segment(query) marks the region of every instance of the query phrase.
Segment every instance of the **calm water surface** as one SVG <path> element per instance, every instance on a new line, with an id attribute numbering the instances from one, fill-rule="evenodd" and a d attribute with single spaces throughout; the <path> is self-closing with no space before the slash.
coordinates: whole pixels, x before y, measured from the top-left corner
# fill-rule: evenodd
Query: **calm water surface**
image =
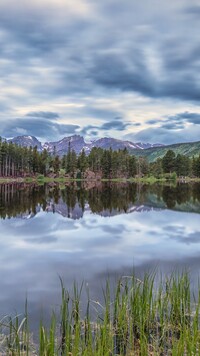
<path id="1" fill-rule="evenodd" d="M 62 277 L 66 287 L 71 288 L 74 280 L 88 284 L 91 289 L 91 298 L 98 299 L 101 292 L 101 288 L 108 276 L 113 280 L 120 276 L 131 274 L 133 266 L 137 274 L 157 266 L 165 272 L 170 271 L 174 268 L 181 268 L 186 267 L 190 270 L 194 280 L 199 273 L 200 263 L 200 185 L 196 184 L 191 185 L 163 186 L 156 185 L 150 186 L 131 184 L 106 184 L 93 187 L 84 187 L 73 185 L 60 187 L 56 186 L 38 186 L 19 184 L 12 185 L 0 185 L 0 279 L 1 284 L 0 303 L 0 316 L 23 311 L 24 301 L 28 298 L 30 316 L 33 324 L 42 315 L 47 316 L 50 310 L 60 303 L 60 285 L 58 276 Z"/>

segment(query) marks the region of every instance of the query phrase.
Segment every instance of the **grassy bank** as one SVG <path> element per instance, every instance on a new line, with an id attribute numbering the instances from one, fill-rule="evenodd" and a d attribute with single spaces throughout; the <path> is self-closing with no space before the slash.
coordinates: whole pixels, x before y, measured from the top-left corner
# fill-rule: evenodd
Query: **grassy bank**
<path id="1" fill-rule="evenodd" d="M 200 307 L 200 288 L 195 299 L 190 288 L 190 280 L 187 272 L 180 275 L 174 274 L 158 283 L 155 278 L 155 274 L 146 274 L 142 280 L 137 279 L 134 275 L 121 278 L 116 284 L 113 299 L 109 283 L 107 283 L 104 292 L 104 304 L 90 299 L 88 289 L 88 304 L 84 313 L 81 309 L 81 290 L 75 284 L 73 295 L 70 295 L 61 282 L 62 297 L 59 318 L 52 312 L 51 324 L 48 329 L 41 323 L 38 331 L 39 341 L 36 346 L 32 340 L 29 331 L 27 310 L 21 321 L 18 317 L 13 319 L 5 318 L 1 320 L 1 332 L 0 353 L 7 355 L 39 355 L 43 356 L 66 355 L 100 356 L 123 355 L 196 355 L 200 353 L 199 311 Z M 91 318 L 91 310 L 94 317 Z"/>
<path id="2" fill-rule="evenodd" d="M 149 184 L 160 183 L 165 183 L 171 181 L 182 183 L 185 183 L 200 182 L 200 178 L 195 177 L 175 177 L 175 178 L 167 176 L 167 177 L 164 176 L 160 178 L 157 178 L 153 176 L 149 176 L 130 178 L 122 178 L 104 179 L 98 180 L 100 179 L 79 179 L 71 178 L 63 176 L 57 177 L 48 177 L 42 176 L 38 175 L 40 176 L 30 177 L 20 177 L 12 178 L 0 177 L 0 184 L 7 183 L 37 183 L 41 184 L 48 183 L 59 183 L 82 182 L 115 182 L 122 183 L 129 182 Z"/>

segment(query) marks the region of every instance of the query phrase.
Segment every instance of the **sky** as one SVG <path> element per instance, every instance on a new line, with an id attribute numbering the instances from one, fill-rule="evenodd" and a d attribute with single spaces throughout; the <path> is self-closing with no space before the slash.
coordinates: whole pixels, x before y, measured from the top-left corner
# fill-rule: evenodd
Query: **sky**
<path id="1" fill-rule="evenodd" d="M 0 136 L 8 138 L 20 135 L 32 135 L 43 141 L 53 141 L 75 134 L 82 135 L 87 140 L 110 137 L 126 140 L 168 144 L 178 142 L 199 141 L 200 137 L 200 6 L 199 0 L 177 0 L 171 1 L 159 0 L 19 0 L 0 0 Z"/>

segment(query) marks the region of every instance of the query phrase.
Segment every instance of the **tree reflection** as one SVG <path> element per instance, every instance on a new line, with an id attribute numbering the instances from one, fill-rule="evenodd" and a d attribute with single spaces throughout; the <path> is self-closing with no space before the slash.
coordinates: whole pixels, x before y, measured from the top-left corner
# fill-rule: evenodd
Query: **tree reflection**
<path id="1" fill-rule="evenodd" d="M 41 210 L 48 212 L 57 213 L 67 217 L 77 219 L 82 217 L 86 209 L 89 209 L 91 212 L 107 216 L 133 211 L 134 206 L 137 211 L 141 211 L 155 208 L 164 208 L 200 212 L 200 184 L 179 184 L 175 186 L 154 184 L 156 185 L 118 184 L 110 182 L 106 182 L 90 188 L 86 188 L 80 185 L 72 184 L 65 186 L 60 189 L 59 185 L 44 185 L 40 186 L 29 184 L 20 183 L 8 184 L 0 184 L 0 218 L 24 218 L 36 214 Z"/>

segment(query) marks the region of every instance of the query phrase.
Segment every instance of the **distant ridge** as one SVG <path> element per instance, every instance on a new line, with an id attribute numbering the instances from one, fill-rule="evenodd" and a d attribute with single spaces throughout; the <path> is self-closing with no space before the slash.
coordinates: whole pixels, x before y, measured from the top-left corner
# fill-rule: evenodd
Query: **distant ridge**
<path id="1" fill-rule="evenodd" d="M 194 142 L 180 143 L 168 145 L 160 147 L 149 148 L 142 151 L 140 150 L 135 150 L 133 155 L 145 157 L 147 158 L 149 162 L 152 162 L 164 156 L 168 150 L 172 150 L 174 151 L 176 155 L 181 154 L 186 156 L 190 158 L 199 156 L 200 154 L 200 141 L 199 141 Z"/>
<path id="2" fill-rule="evenodd" d="M 89 153 L 93 147 L 99 147 L 105 149 L 111 148 L 114 150 L 122 149 L 126 148 L 130 152 L 137 149 L 142 150 L 152 147 L 159 147 L 164 145 L 158 144 L 142 143 L 140 142 L 134 143 L 130 141 L 125 141 L 113 138 L 106 137 L 95 140 L 88 142 L 86 142 L 82 136 L 78 135 L 69 136 L 62 139 L 58 141 L 41 143 L 36 137 L 29 135 L 25 135 L 21 136 L 18 136 L 8 140 L 10 142 L 12 142 L 18 145 L 28 147 L 32 146 L 33 147 L 37 146 L 39 151 L 45 149 L 52 154 L 55 150 L 57 154 L 61 156 L 67 153 L 70 145 L 70 148 L 74 150 L 78 154 L 84 149 L 86 153 Z"/>
<path id="3" fill-rule="evenodd" d="M 12 142 L 18 145 L 28 147 L 32 146 L 33 147 L 37 146 L 39 151 L 46 149 L 50 153 L 56 152 L 60 156 L 67 154 L 69 147 L 74 150 L 78 154 L 84 149 L 87 155 L 93 147 L 99 147 L 104 149 L 108 149 L 112 148 L 112 150 L 124 149 L 126 148 L 130 154 L 145 157 L 151 162 L 155 161 L 158 158 L 162 158 L 169 149 L 173 150 L 177 154 L 183 154 L 191 158 L 200 155 L 200 141 L 194 142 L 172 144 L 170 145 L 164 145 L 157 143 L 154 144 L 137 142 L 135 143 L 129 141 L 106 137 L 95 140 L 88 142 L 86 142 L 82 136 L 78 135 L 74 135 L 66 137 L 58 141 L 41 143 L 36 137 L 29 135 L 22 136 L 18 136 L 6 141 Z"/>

